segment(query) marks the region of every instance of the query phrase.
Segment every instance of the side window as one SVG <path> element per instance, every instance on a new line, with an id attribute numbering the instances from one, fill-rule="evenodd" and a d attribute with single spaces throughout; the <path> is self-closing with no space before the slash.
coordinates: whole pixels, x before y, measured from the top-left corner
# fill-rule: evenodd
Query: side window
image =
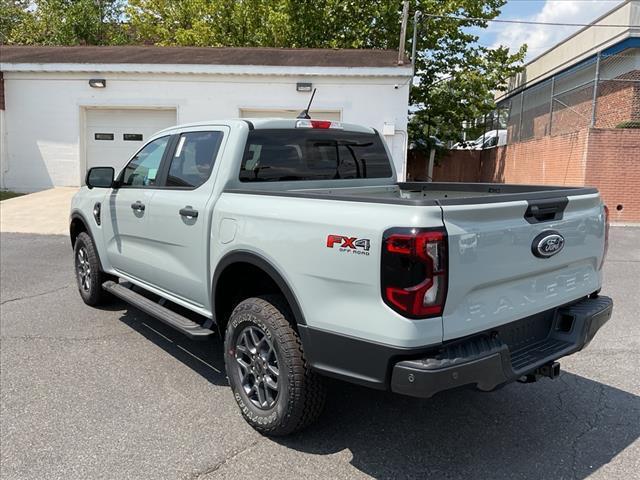
<path id="1" fill-rule="evenodd" d="M 169 141 L 170 137 L 166 136 L 157 139 L 151 142 L 144 147 L 136 154 L 125 168 L 120 186 L 142 187 L 151 186 L 156 185 L 156 180 L 161 161 Z"/>
<path id="2" fill-rule="evenodd" d="M 497 146 L 498 142 L 498 136 L 493 136 L 485 141 L 483 148 L 489 148 Z"/>
<path id="3" fill-rule="evenodd" d="M 206 182 L 210 175 L 222 140 L 223 132 L 205 132 L 197 132 L 183 133 L 179 138 L 176 149 L 171 161 L 165 186 L 196 188 Z"/>

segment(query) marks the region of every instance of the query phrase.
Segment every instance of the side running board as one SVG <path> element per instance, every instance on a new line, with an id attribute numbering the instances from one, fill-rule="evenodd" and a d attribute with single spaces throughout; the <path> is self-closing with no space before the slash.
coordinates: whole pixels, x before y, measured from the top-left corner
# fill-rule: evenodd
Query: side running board
<path id="1" fill-rule="evenodd" d="M 203 340 L 214 333 L 212 330 L 203 327 L 197 323 L 177 313 L 114 281 L 108 281 L 102 284 L 103 289 L 148 314 L 179 331 L 192 339 L 199 340 Z"/>

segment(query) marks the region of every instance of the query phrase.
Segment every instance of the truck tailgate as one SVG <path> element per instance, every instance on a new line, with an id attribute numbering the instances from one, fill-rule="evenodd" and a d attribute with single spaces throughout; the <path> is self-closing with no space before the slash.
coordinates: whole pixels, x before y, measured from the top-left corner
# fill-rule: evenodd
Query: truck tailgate
<path id="1" fill-rule="evenodd" d="M 449 289 L 443 314 L 443 340 L 458 338 L 510 322 L 574 301 L 599 289 L 601 282 L 600 264 L 604 252 L 605 232 L 605 214 L 598 193 L 538 200 L 494 201 L 484 202 L 480 199 L 442 201 L 443 218 L 448 234 L 449 258 Z M 554 255 L 543 257 L 534 254 L 541 239 L 548 239 L 551 246 L 547 254 L 555 250 L 562 239 L 547 236 L 559 234 L 565 241 Z M 548 205 L 556 205 L 557 214 L 549 214 Z"/>

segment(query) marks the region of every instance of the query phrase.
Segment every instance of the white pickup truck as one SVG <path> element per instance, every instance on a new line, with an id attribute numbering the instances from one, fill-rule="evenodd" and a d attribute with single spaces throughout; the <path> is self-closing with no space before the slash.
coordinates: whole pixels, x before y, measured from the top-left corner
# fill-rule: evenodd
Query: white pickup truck
<path id="1" fill-rule="evenodd" d="M 324 374 L 367 386 L 425 398 L 447 389 L 470 386 L 487 392 L 514 380 L 527 381 L 559 375 L 557 359 L 584 348 L 612 314 L 612 300 L 599 294 L 607 242 L 607 211 L 594 188 L 485 184 L 399 183 L 382 136 L 371 128 L 318 120 L 255 119 L 215 121 L 179 126 L 159 132 L 140 149 L 117 175 L 110 167 L 92 168 L 71 206 L 70 230 L 79 292 L 86 304 L 96 305 L 113 294 L 196 340 L 218 334 L 223 337 L 226 370 L 233 394 L 246 420 L 262 434 L 284 435 L 305 427 L 320 414 L 324 399 Z"/>

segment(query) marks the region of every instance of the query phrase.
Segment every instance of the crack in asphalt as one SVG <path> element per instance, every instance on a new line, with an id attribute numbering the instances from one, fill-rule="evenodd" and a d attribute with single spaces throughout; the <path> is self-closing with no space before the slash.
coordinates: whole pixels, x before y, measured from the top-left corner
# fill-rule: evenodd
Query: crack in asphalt
<path id="1" fill-rule="evenodd" d="M 0 302 L 0 306 L 12 302 L 19 301 L 33 298 L 46 295 L 48 294 L 57 292 L 65 289 L 71 287 L 73 283 L 68 284 L 51 290 L 30 295 L 20 296 L 22 297 L 17 297 Z"/>
<path id="2" fill-rule="evenodd" d="M 564 401 L 562 395 L 569 391 L 573 389 L 573 386 L 568 383 L 565 379 L 563 375 L 558 376 L 558 380 L 566 387 L 556 393 L 556 396 L 559 403 L 559 409 L 561 413 L 567 413 L 572 416 L 575 420 L 579 420 L 577 415 L 571 408 L 565 409 Z"/>
<path id="3" fill-rule="evenodd" d="M 74 342 L 81 341 L 87 341 L 102 340 L 121 337 L 132 336 L 136 334 L 136 332 L 124 332 L 126 333 L 121 333 L 109 335 L 82 337 L 59 337 L 55 336 L 33 335 L 4 336 L 0 336 L 0 340 L 53 340 Z"/>
<path id="4" fill-rule="evenodd" d="M 601 384 L 599 386 L 599 394 L 597 402 L 598 408 L 591 420 L 588 418 L 584 420 L 587 425 L 589 427 L 575 437 L 571 445 L 572 457 L 572 470 L 573 478 L 575 479 L 580 478 L 577 471 L 578 465 L 579 444 L 583 437 L 596 430 L 607 406 L 606 403 L 606 398 L 605 385 Z"/>
<path id="5" fill-rule="evenodd" d="M 203 477 L 207 475 L 213 474 L 219 470 L 228 463 L 242 454 L 250 450 L 258 444 L 260 440 L 257 439 L 244 448 L 237 450 L 232 450 L 229 455 L 228 455 L 220 461 L 208 468 L 199 472 L 196 472 L 190 475 L 189 479 L 195 480 Z"/>

